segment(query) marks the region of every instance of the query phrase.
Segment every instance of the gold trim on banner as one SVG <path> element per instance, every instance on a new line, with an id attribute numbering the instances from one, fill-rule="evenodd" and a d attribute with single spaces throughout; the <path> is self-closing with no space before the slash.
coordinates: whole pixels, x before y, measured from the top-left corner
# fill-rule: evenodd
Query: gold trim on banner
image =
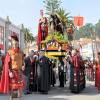
<path id="1" fill-rule="evenodd" d="M 75 78 L 74 81 L 77 81 Z"/>
<path id="2" fill-rule="evenodd" d="M 29 78 L 32 79 L 34 78 Z"/>

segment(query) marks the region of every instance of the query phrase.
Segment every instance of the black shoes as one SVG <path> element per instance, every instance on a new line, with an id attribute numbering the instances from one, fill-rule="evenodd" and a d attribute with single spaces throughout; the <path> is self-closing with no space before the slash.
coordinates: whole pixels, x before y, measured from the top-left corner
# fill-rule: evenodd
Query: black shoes
<path id="1" fill-rule="evenodd" d="M 28 95 L 27 91 L 26 93 L 25 91 L 24 95 Z"/>
<path id="2" fill-rule="evenodd" d="M 46 95 L 47 93 L 48 95 L 48 91 L 42 91 L 42 94 Z"/>
<path id="3" fill-rule="evenodd" d="M 30 91 L 26 93 L 31 94 L 33 93 Z"/>
<path id="4" fill-rule="evenodd" d="M 30 92 L 25 92 L 24 95 L 32 94 L 32 92 L 28 91 Z"/>

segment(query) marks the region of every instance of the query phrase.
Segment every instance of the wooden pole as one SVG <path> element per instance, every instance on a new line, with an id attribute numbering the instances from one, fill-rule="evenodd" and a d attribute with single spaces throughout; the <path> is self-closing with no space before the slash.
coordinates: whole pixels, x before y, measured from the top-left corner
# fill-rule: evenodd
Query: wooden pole
<path id="1" fill-rule="evenodd" d="M 51 29 L 53 33 L 54 36 L 54 31 L 53 27 L 54 29 L 53 21 L 51 23 Z M 54 12 L 53 5 L 51 5 L 51 13 L 53 16 Z M 52 17 L 51 20 L 53 20 L 53 19 Z"/>
<path id="2" fill-rule="evenodd" d="M 94 53 L 93 44 L 92 35 L 91 37 L 92 46 L 93 58 L 93 62 L 95 66 L 95 60 Z"/>
<path id="3" fill-rule="evenodd" d="M 51 14 L 53 14 L 53 5 L 51 5 Z M 51 28 L 53 31 L 53 21 L 51 24 Z M 53 20 L 52 17 L 51 19 Z"/>
<path id="4" fill-rule="evenodd" d="M 94 35 L 96 48 L 97 58 L 98 60 L 98 52 L 96 39 L 95 30 L 94 28 Z M 99 60 L 98 63 L 99 65 Z M 100 66 L 99 69 L 100 71 Z"/>

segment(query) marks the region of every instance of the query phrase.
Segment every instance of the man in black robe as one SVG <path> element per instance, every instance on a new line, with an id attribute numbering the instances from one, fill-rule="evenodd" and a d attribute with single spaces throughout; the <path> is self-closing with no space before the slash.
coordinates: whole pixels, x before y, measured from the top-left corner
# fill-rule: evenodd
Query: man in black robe
<path id="1" fill-rule="evenodd" d="M 42 92 L 44 94 L 48 94 L 49 86 L 49 74 L 48 61 L 47 57 L 45 57 L 45 52 L 44 51 L 40 51 L 40 55 L 41 57 L 39 61 L 40 69 L 40 74 L 39 78 L 40 82 L 38 83 L 40 83 L 39 88 Z"/>
<path id="2" fill-rule="evenodd" d="M 64 87 L 64 63 L 61 56 L 60 58 L 59 56 L 59 60 L 60 62 L 58 67 L 59 71 L 59 76 L 60 86 L 58 87 Z"/>

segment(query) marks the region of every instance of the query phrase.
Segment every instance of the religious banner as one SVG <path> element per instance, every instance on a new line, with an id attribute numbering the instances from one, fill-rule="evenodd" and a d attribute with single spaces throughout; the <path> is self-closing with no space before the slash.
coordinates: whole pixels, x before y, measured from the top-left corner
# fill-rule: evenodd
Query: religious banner
<path id="1" fill-rule="evenodd" d="M 83 17 L 74 17 L 74 25 L 83 26 Z"/>

